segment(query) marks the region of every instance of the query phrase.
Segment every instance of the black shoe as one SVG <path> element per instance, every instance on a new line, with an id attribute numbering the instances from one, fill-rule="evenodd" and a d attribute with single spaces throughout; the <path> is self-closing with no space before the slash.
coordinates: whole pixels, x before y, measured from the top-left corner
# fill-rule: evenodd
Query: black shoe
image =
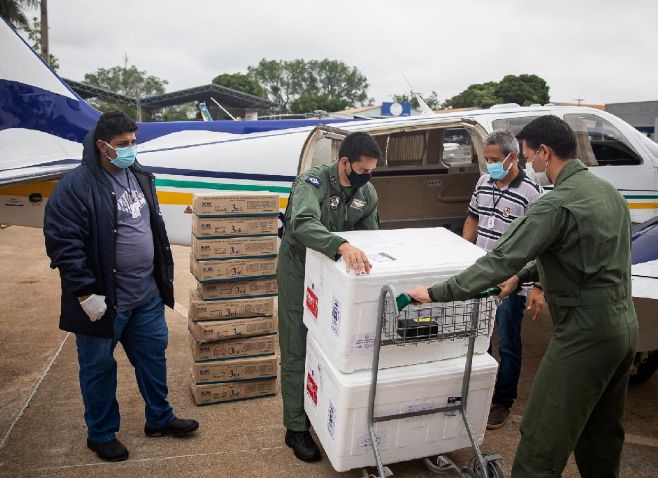
<path id="1" fill-rule="evenodd" d="M 145 435 L 149 437 L 161 437 L 166 435 L 170 435 L 176 437 L 186 436 L 195 432 L 199 427 L 199 423 L 195 420 L 174 418 L 166 427 L 157 428 L 149 427 L 145 425 L 144 430 Z"/>
<path id="2" fill-rule="evenodd" d="M 306 462 L 315 462 L 321 460 L 322 456 L 321 455 L 320 450 L 314 441 L 309 431 L 297 432 L 286 430 L 285 442 L 288 447 L 292 448 L 295 456 L 299 459 Z"/>
<path id="3" fill-rule="evenodd" d="M 129 452 L 125 446 L 117 439 L 112 439 L 112 440 L 100 442 L 94 442 L 87 440 L 87 447 L 96 453 L 99 458 L 105 461 L 114 462 L 118 462 L 127 460 L 129 456 Z"/>
<path id="4" fill-rule="evenodd" d="M 506 422 L 510 415 L 510 409 L 502 405 L 498 404 L 492 404 L 490 410 L 488 418 L 487 429 L 492 430 L 497 429 L 503 426 Z"/>

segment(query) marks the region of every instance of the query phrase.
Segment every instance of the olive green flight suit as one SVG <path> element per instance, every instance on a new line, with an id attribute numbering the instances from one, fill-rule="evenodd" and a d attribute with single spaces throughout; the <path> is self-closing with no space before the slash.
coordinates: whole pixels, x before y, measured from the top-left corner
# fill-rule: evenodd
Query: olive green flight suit
<path id="1" fill-rule="evenodd" d="M 437 302 L 465 299 L 518 273 L 522 282 L 540 279 L 554 324 L 554 334 L 537 372 L 521 426 L 521 437 L 512 471 L 512 478 L 560 477 L 572 450 L 583 478 L 617 477 L 624 438 L 624 413 L 629 371 L 634 356 L 637 338 L 637 321 L 631 296 L 630 217 L 624 198 L 608 183 L 589 172 L 580 160 L 571 160 L 560 173 L 554 189 L 532 205 L 525 216 L 516 220 L 499 240 L 495 248 L 462 273 L 432 288 L 432 293 Z"/>
<path id="2" fill-rule="evenodd" d="M 374 187 L 369 183 L 359 189 L 348 200 L 345 196 L 338 180 L 338 161 L 328 165 L 317 166 L 302 174 L 294 182 L 285 216 L 285 227 L 280 247 L 277 274 L 279 297 L 279 339 L 281 354 L 281 382 L 283 405 L 284 425 L 290 431 L 305 431 L 308 427 L 304 406 L 304 378 L 307 330 L 303 323 L 303 311 L 306 247 L 321 252 L 334 261 L 338 259 L 337 250 L 346 241 L 332 232 L 378 229 L 377 197 Z"/>

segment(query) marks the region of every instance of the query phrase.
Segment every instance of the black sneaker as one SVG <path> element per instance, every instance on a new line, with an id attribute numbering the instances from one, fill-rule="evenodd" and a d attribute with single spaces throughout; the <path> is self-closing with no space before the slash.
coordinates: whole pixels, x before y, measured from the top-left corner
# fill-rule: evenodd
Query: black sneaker
<path id="1" fill-rule="evenodd" d="M 127 460 L 129 456 L 129 452 L 125 446 L 117 439 L 112 439 L 112 440 L 100 442 L 94 442 L 87 440 L 87 447 L 96 453 L 99 458 L 105 461 L 112 462 L 118 462 Z"/>
<path id="2" fill-rule="evenodd" d="M 295 456 L 299 459 L 306 462 L 315 462 L 321 460 L 322 457 L 319 448 L 314 441 L 309 431 L 297 432 L 287 430 L 285 436 L 285 442 L 288 447 L 292 448 Z"/>
<path id="3" fill-rule="evenodd" d="M 157 428 L 149 427 L 145 425 L 144 430 L 145 435 L 149 437 L 161 437 L 166 435 L 170 435 L 176 437 L 180 437 L 189 435 L 195 432 L 199 427 L 199 423 L 195 420 L 174 418 L 166 427 Z"/>
<path id="4" fill-rule="evenodd" d="M 492 404 L 490 410 L 488 418 L 487 427 L 488 430 L 492 430 L 497 429 L 503 426 L 506 422 L 510 415 L 510 409 L 502 405 L 498 404 Z"/>

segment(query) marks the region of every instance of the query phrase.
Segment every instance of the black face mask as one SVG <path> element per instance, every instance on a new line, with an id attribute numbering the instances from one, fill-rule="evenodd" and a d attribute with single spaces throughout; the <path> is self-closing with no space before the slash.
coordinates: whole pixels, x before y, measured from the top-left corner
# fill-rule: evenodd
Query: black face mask
<path id="1" fill-rule="evenodd" d="M 370 181 L 372 176 L 370 173 L 358 174 L 352 169 L 351 173 L 347 174 L 347 177 L 353 189 L 353 192 L 355 192 L 360 188 L 365 185 Z"/>

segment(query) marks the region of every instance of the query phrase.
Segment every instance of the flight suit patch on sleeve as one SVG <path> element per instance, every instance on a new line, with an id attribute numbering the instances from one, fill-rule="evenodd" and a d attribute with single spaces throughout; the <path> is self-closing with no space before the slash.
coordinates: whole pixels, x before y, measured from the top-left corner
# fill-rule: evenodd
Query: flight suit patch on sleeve
<path id="1" fill-rule="evenodd" d="M 362 210 L 366 205 L 366 202 L 360 199 L 354 198 L 356 199 L 353 199 L 350 205 L 350 207 L 358 210 Z"/>
<path id="2" fill-rule="evenodd" d="M 320 188 L 322 181 L 318 178 L 314 176 L 308 176 L 305 181 L 310 184 L 317 188 Z"/>
<path id="3" fill-rule="evenodd" d="M 330 198 L 330 208 L 332 209 L 336 209 L 340 206 L 341 202 L 341 197 L 337 195 L 332 195 Z"/>

